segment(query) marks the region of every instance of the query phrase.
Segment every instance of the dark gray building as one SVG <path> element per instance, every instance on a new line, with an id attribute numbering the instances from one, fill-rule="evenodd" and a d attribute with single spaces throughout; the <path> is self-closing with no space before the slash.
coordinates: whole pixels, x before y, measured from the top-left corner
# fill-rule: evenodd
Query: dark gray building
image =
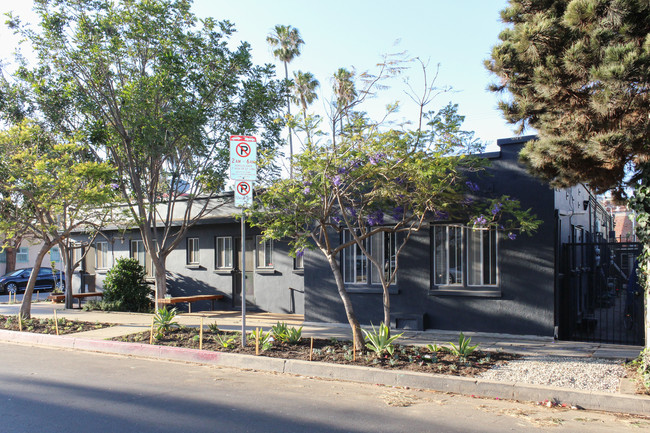
<path id="1" fill-rule="evenodd" d="M 486 174 L 477 179 L 481 193 L 497 197 L 505 194 L 519 200 L 523 209 L 530 208 L 543 223 L 533 236 L 520 236 L 513 240 L 502 232 L 471 229 L 459 222 L 436 221 L 413 235 L 399 258 L 399 268 L 395 284 L 391 288 L 392 326 L 432 329 L 548 336 L 555 335 L 560 324 L 559 265 L 561 244 L 568 242 L 589 241 L 606 238 L 612 229 L 611 217 L 584 186 L 556 190 L 529 175 L 518 161 L 518 154 L 524 143 L 534 136 L 498 140 L 499 151 L 485 154 L 492 163 Z M 259 242 L 258 231 L 249 228 L 246 238 L 247 299 L 252 307 L 271 312 L 304 314 L 306 322 L 346 322 L 346 316 L 327 262 L 319 251 L 307 251 L 302 259 L 289 258 L 287 244 L 283 242 Z M 221 293 L 228 297 L 220 308 L 236 308 L 240 302 L 241 261 L 238 252 L 241 248 L 240 224 L 232 217 L 238 210 L 228 204 L 202 220 L 189 231 L 186 239 L 167 259 L 168 293 L 174 296 Z M 350 249 L 338 259 L 359 320 L 364 324 L 378 324 L 383 318 L 382 291 L 367 260 Z M 119 255 L 137 257 L 151 270 L 137 231 L 125 235 L 108 231 L 104 238 L 95 242 L 88 257 L 87 272 L 94 274 L 100 291 L 105 273 Z M 376 242 L 377 248 L 390 248 L 390 241 Z M 379 253 L 390 258 L 390 250 Z"/>

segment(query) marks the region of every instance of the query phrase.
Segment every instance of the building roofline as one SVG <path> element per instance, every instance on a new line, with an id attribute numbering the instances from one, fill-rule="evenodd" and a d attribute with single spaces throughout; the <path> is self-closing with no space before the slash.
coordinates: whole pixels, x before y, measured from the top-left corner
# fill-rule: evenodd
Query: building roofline
<path id="1" fill-rule="evenodd" d="M 514 137 L 499 139 L 497 141 L 497 145 L 500 147 L 511 145 L 520 145 L 537 138 L 537 135 L 528 135 L 524 136 Z"/>

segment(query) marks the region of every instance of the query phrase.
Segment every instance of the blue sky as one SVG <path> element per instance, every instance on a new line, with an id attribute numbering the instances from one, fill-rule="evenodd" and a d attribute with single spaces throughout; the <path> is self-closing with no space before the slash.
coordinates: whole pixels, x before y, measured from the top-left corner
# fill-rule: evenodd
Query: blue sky
<path id="1" fill-rule="evenodd" d="M 476 137 L 492 145 L 497 139 L 513 136 L 513 126 L 506 123 L 496 107 L 498 96 L 486 91 L 487 85 L 495 79 L 482 66 L 503 27 L 498 12 L 506 6 L 506 0 L 467 0 L 463 1 L 423 0 L 403 0 L 399 2 L 381 0 L 331 1 L 263 0 L 195 0 L 193 10 L 200 17 L 210 16 L 220 20 L 227 19 L 234 23 L 237 30 L 234 39 L 250 42 L 256 63 L 275 63 L 280 73 L 284 73 L 280 64 L 272 56 L 266 37 L 276 24 L 290 25 L 298 28 L 305 42 L 300 56 L 289 65 L 290 73 L 295 70 L 310 71 L 321 82 L 320 99 L 313 106 L 315 111 L 321 111 L 331 98 L 331 76 L 340 67 L 353 68 L 358 72 L 375 71 L 384 54 L 402 51 L 428 62 L 433 70 L 440 62 L 440 70 L 437 82 L 439 86 L 452 86 L 455 92 L 439 95 L 428 108 L 437 109 L 451 101 L 459 105 L 459 112 L 466 116 L 464 129 L 475 131 Z M 415 106 L 404 93 L 405 87 L 401 80 L 394 80 L 379 98 L 368 101 L 365 107 L 370 113 L 379 113 L 388 102 L 400 101 L 401 108 L 396 121 L 417 119 Z M 34 22 L 30 1 L 12 2 L 0 0 L 0 12 L 12 10 L 27 21 Z M 0 31 L 0 58 L 7 61 L 17 42 L 4 27 Z M 405 73 L 416 88 L 420 84 L 421 72 L 415 68 Z"/>

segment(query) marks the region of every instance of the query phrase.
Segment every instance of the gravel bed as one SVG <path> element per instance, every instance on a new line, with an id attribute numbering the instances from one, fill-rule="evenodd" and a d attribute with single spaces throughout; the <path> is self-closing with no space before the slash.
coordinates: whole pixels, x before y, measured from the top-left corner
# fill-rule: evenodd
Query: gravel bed
<path id="1" fill-rule="evenodd" d="M 593 358 L 584 358 L 549 356 L 539 356 L 537 357 L 528 357 L 512 361 L 505 365 L 499 366 L 481 374 L 480 378 L 500 381 L 524 383 L 536 385 L 543 385 L 607 392 L 617 392 L 619 387 L 621 377 L 624 377 L 625 371 L 621 361 Z"/>

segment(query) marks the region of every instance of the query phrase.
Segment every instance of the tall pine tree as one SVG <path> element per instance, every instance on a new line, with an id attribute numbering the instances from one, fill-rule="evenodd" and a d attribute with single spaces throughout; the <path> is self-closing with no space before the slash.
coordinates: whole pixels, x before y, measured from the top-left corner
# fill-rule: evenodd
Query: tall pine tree
<path id="1" fill-rule="evenodd" d="M 635 191 L 629 202 L 638 212 L 638 235 L 644 244 L 643 273 L 647 276 L 650 268 L 650 4 L 647 0 L 511 0 L 501 15 L 508 27 L 499 35 L 500 42 L 494 48 L 485 66 L 500 78 L 500 82 L 492 87 L 492 91 L 506 91 L 510 95 L 499 104 L 507 120 L 523 129 L 528 126 L 537 129 L 539 138 L 526 146 L 521 155 L 531 172 L 550 181 L 553 186 L 564 187 L 582 182 L 599 192 L 611 190 L 621 193 L 631 185 Z M 646 278 L 645 289 L 647 299 L 650 279 Z M 646 317 L 646 337 L 649 322 Z"/>

